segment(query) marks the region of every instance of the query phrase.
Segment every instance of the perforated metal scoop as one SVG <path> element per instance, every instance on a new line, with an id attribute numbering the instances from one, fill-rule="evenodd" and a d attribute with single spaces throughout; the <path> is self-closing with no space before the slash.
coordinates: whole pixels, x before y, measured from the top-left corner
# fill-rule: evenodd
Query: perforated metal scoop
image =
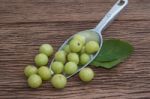
<path id="1" fill-rule="evenodd" d="M 104 29 L 108 27 L 108 26 L 117 16 L 127 5 L 128 4 L 128 0 L 118 0 L 110 10 L 104 17 L 97 26 L 93 29 L 83 31 L 76 33 L 82 35 L 86 38 L 86 42 L 90 41 L 93 40 L 91 41 L 95 41 L 99 42 L 99 45 L 101 49 L 103 43 L 103 39 L 101 34 Z M 100 51 L 100 48 L 94 55 L 91 55 L 91 57 L 90 61 L 86 64 L 82 66 L 80 66 L 76 72 L 76 73 L 75 73 L 71 75 L 67 75 L 63 74 L 68 78 L 70 78 L 71 77 L 80 71 L 80 70 L 84 68 L 94 60 Z M 64 42 L 60 48 L 58 49 L 61 50 L 62 50 L 67 43 L 68 45 L 68 43 L 72 38 L 74 35 L 72 36 Z M 53 63 L 54 59 L 53 59 L 51 63 Z M 51 67 L 51 64 L 50 65 Z"/>

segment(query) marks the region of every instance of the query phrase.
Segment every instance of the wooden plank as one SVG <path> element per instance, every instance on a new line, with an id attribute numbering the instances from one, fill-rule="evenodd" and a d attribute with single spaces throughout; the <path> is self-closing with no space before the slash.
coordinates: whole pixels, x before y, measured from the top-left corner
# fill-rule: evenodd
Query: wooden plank
<path id="1" fill-rule="evenodd" d="M 9 23 L 28 22 L 43 22 L 60 21 L 91 21 L 100 20 L 104 15 L 111 7 L 115 2 L 116 0 L 70 0 L 24 0 L 0 0 L 0 23 Z M 118 20 L 149 20 L 150 18 L 150 10 L 149 12 L 150 4 L 150 0 L 129 0 L 129 5 L 127 9 L 122 14 L 119 18 Z"/>
<path id="2" fill-rule="evenodd" d="M 62 90 L 57 90 L 52 87 L 49 82 L 44 82 L 41 88 L 37 89 L 32 89 L 28 88 L 23 72 L 24 67 L 28 64 L 34 64 L 33 60 L 34 56 L 38 53 L 38 49 L 41 44 L 46 43 L 51 43 L 54 47 L 56 49 L 70 36 L 75 33 L 82 30 L 93 28 L 109 9 L 113 5 L 116 0 L 60 0 L 0 0 L 0 99 L 18 99 L 22 98 L 29 99 L 71 99 L 69 98 L 77 99 L 81 99 L 83 98 L 90 99 L 149 99 L 150 97 L 150 57 L 150 37 L 150 17 L 149 13 L 150 5 L 150 0 L 129 0 L 129 6 L 119 17 L 103 34 L 103 38 L 118 38 L 129 41 L 134 45 L 135 51 L 131 57 L 123 63 L 117 66 L 119 67 L 109 70 L 104 70 L 106 69 L 91 67 L 95 70 L 96 75 L 93 81 L 87 84 L 81 82 L 77 75 L 69 80 L 66 88 Z"/>
<path id="3" fill-rule="evenodd" d="M 93 68 L 96 74 L 96 75 L 93 81 L 87 84 L 83 83 L 78 79 L 77 75 L 69 80 L 66 88 L 62 90 L 57 90 L 52 87 L 48 81 L 44 83 L 41 88 L 37 89 L 31 89 L 27 87 L 26 83 L 26 79 L 24 76 L 23 71 L 24 67 L 28 64 L 34 64 L 33 60 L 34 56 L 38 53 L 38 48 L 40 44 L 46 43 L 50 43 L 57 49 L 61 44 L 66 39 L 73 34 L 79 31 L 91 28 L 97 24 L 97 21 L 76 21 L 75 20 L 68 22 L 40 22 L 18 23 L 6 23 L 0 24 L 0 81 L 0 99 L 18 99 L 22 98 L 29 99 L 71 99 L 69 98 L 78 99 L 84 99 L 82 98 L 91 99 L 146 99 L 150 98 L 150 60 L 150 45 L 149 47 L 150 41 L 150 21 L 141 21 L 143 20 L 137 21 L 123 21 L 125 20 L 115 21 L 103 34 L 104 38 L 118 38 L 126 40 L 132 43 L 135 49 L 134 54 L 127 60 L 123 63 L 117 66 L 118 67 L 111 70 L 107 70 L 100 68 Z"/>

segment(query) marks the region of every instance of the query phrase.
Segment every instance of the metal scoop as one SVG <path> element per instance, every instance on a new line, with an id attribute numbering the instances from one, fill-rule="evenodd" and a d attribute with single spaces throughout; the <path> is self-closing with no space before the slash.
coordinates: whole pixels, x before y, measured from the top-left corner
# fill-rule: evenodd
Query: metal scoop
<path id="1" fill-rule="evenodd" d="M 86 42 L 90 41 L 93 40 L 91 41 L 95 41 L 99 42 L 99 45 L 101 49 L 103 43 L 103 39 L 101 34 L 104 29 L 108 27 L 108 26 L 117 16 L 127 5 L 128 4 L 128 0 L 118 0 L 110 10 L 104 17 L 97 26 L 93 29 L 82 31 L 77 33 L 77 34 L 82 35 L 86 38 Z M 67 75 L 63 74 L 67 77 L 65 78 L 69 78 L 71 77 L 80 71 L 80 70 L 84 68 L 92 62 L 96 57 L 100 51 L 100 48 L 94 55 L 91 55 L 91 57 L 90 61 L 86 64 L 82 66 L 80 66 L 76 72 L 76 73 L 75 73 L 71 75 Z M 62 50 L 67 43 L 68 45 L 68 42 L 72 39 L 74 35 L 72 36 L 64 42 L 60 48 L 58 49 L 61 50 Z M 51 63 L 53 63 L 54 59 L 53 59 Z M 50 65 L 51 67 L 51 64 Z"/>

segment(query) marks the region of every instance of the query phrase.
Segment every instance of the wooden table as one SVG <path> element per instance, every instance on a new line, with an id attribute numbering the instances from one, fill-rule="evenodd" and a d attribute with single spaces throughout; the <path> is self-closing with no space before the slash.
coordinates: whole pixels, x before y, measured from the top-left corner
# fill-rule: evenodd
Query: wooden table
<path id="1" fill-rule="evenodd" d="M 57 90 L 53 88 L 49 82 L 44 82 L 41 88 L 37 89 L 32 89 L 27 86 L 26 79 L 23 73 L 25 66 L 29 64 L 34 64 L 33 60 L 34 56 L 38 53 L 38 49 L 41 44 L 45 43 L 49 43 L 53 45 L 56 50 L 64 41 L 66 39 L 73 34 L 79 31 L 92 28 L 96 25 L 108 10 L 109 10 L 116 0 L 0 0 L 0 99 L 150 99 L 150 0 L 130 0 L 128 7 L 103 34 L 103 38 L 117 38 L 128 41 L 134 46 L 135 50 L 132 56 L 127 60 L 123 63 L 119 65 L 115 68 L 110 70 L 99 68 L 93 68 L 96 74 L 96 75 L 93 81 L 87 84 L 82 83 L 79 79 L 77 75 L 72 78 L 68 80 L 68 83 L 66 88 L 62 90 Z"/>

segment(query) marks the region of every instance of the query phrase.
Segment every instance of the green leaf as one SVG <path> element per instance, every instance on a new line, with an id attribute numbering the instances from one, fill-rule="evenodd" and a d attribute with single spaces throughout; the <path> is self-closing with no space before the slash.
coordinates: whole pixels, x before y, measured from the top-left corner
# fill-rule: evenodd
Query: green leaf
<path id="1" fill-rule="evenodd" d="M 123 57 L 127 57 L 128 56 L 133 52 L 133 48 L 132 45 L 131 45 L 128 43 L 124 41 L 122 41 L 118 39 L 110 39 L 108 40 L 104 40 L 104 42 L 100 52 L 96 58 L 95 60 L 97 61 L 104 62 L 111 61 L 119 59 Z"/>
<path id="2" fill-rule="evenodd" d="M 104 40 L 104 42 L 100 52 L 96 58 L 96 59 L 90 64 L 95 66 L 98 67 L 102 67 L 108 69 L 112 68 L 121 62 L 125 60 L 123 59 L 125 59 L 130 56 L 133 51 L 133 49 L 132 45 L 131 45 L 128 43 L 127 42 L 116 39 L 111 39 L 107 40 Z"/>
<path id="3" fill-rule="evenodd" d="M 90 64 L 93 65 L 96 67 L 102 67 L 107 69 L 111 69 L 112 68 L 124 60 L 125 58 L 121 59 L 119 59 L 107 62 L 102 62 L 94 61 Z"/>

